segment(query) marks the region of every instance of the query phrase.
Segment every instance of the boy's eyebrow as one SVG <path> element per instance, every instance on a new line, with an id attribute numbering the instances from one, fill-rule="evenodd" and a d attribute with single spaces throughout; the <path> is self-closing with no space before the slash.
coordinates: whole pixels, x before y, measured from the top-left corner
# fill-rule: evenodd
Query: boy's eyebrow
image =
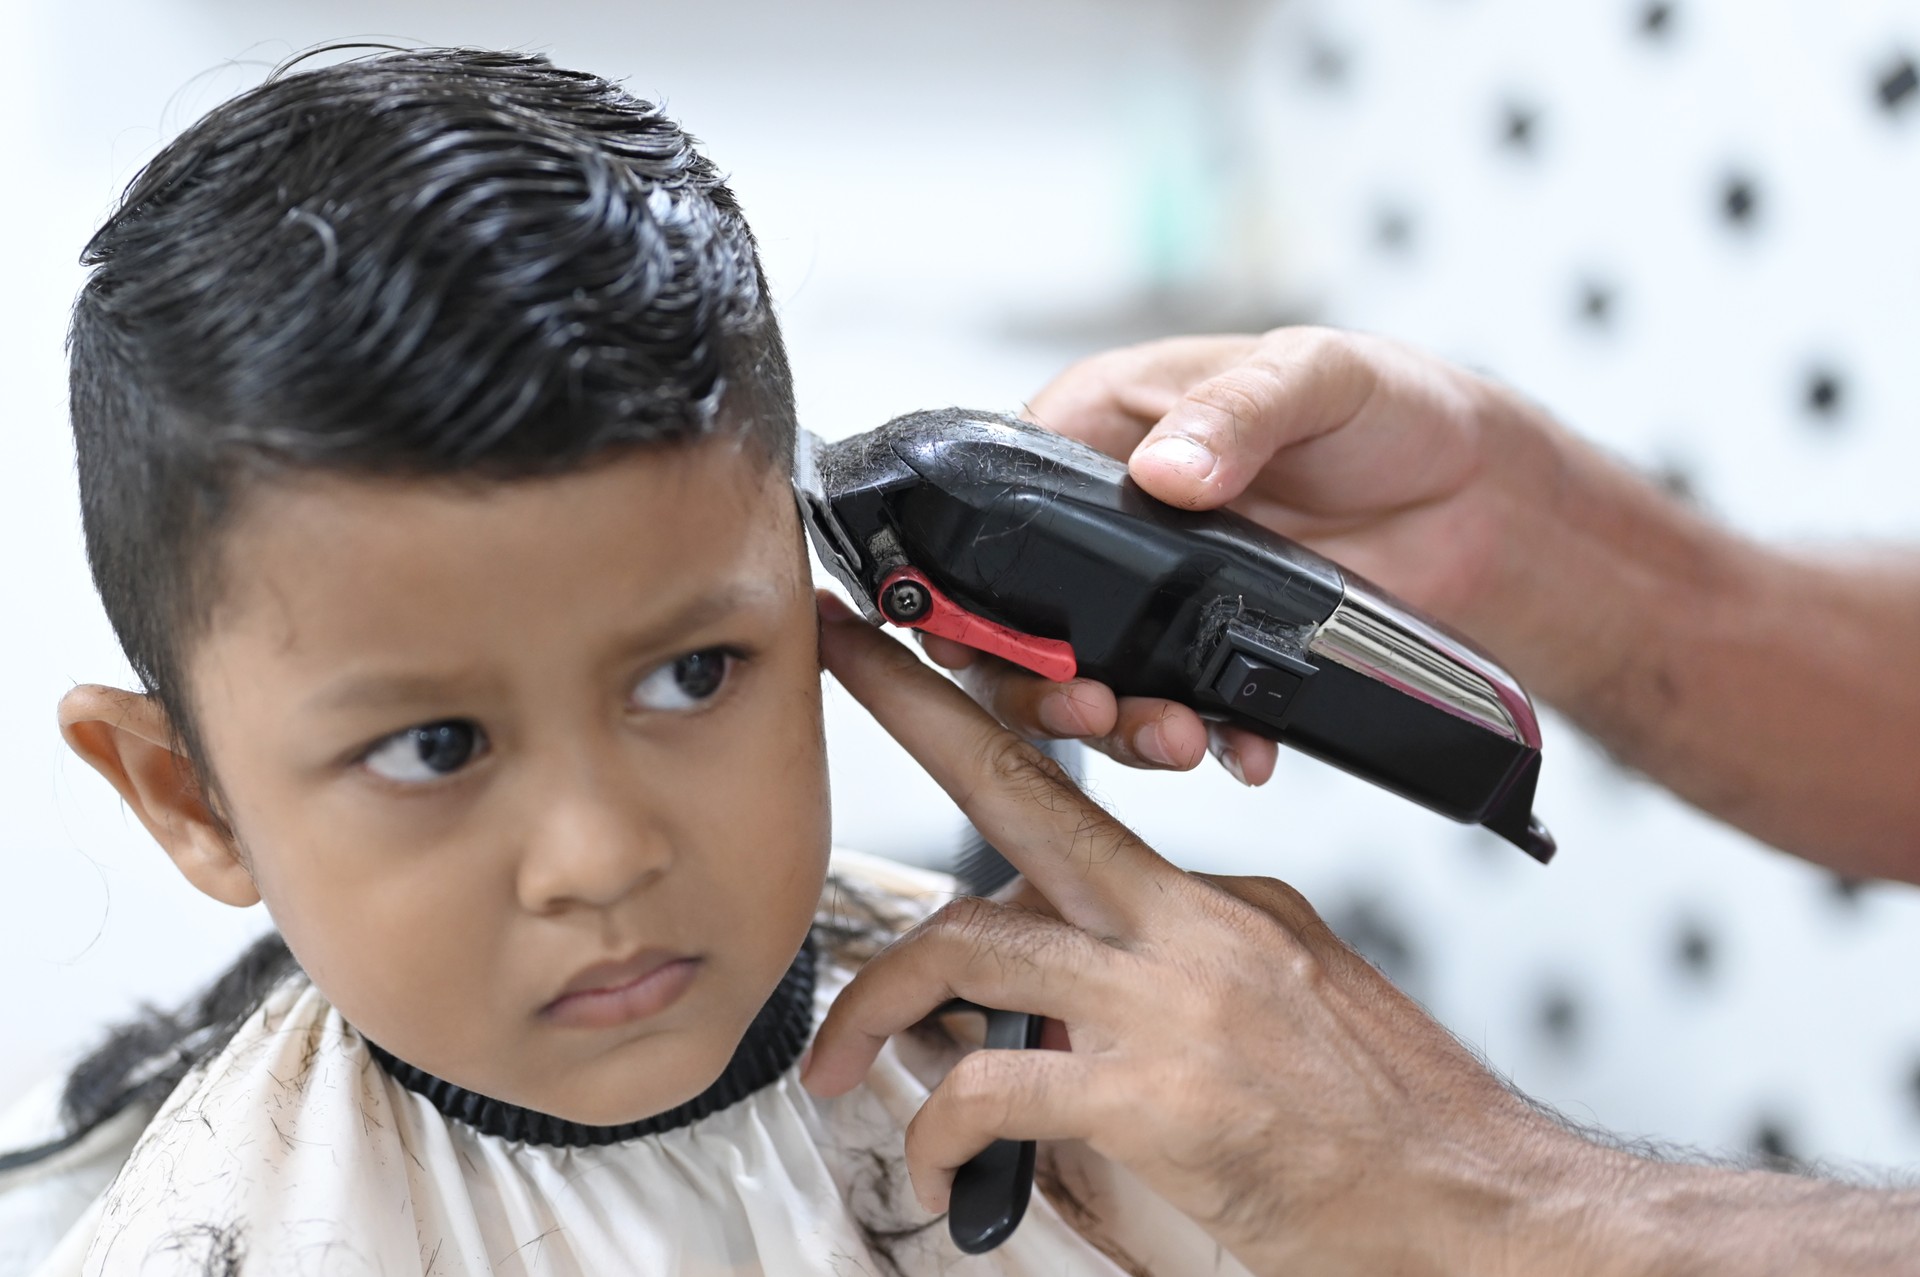
<path id="1" fill-rule="evenodd" d="M 699 629 L 751 606 L 773 601 L 783 592 L 781 586 L 770 580 L 735 580 L 718 589 L 690 600 L 675 612 L 641 630 L 624 635 L 616 645 L 616 650 L 623 655 L 665 647 L 678 636 Z"/>
<path id="2" fill-rule="evenodd" d="M 474 689 L 478 680 L 464 673 L 446 674 L 393 673 L 346 679 L 316 696 L 312 704 L 321 709 L 382 708 L 399 703 L 432 701 Z M 623 655 L 665 647 L 674 637 L 698 629 L 753 604 L 769 601 L 781 592 L 773 582 L 734 582 L 719 590 L 693 598 L 677 611 L 641 630 L 623 635 L 615 647 Z"/>

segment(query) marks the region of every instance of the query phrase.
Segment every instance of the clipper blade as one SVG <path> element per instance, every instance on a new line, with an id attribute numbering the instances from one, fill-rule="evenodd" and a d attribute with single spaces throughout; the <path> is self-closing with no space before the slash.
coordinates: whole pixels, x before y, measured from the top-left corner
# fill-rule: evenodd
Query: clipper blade
<path id="1" fill-rule="evenodd" d="M 859 576 L 860 552 L 834 515 L 822 468 L 822 454 L 829 445 L 813 432 L 802 430 L 797 433 L 792 483 L 802 519 L 819 560 L 845 589 L 854 604 L 870 623 L 878 625 L 883 619 Z"/>

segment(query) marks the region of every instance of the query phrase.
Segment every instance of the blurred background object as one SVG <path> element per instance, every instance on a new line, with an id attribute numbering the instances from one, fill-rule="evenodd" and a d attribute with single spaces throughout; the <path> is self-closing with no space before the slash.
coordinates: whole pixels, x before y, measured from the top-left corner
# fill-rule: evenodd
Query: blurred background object
<path id="1" fill-rule="evenodd" d="M 1920 295 L 1920 12 L 1891 0 L 1671 0 L 1473 0 L 999 0 L 939 9 L 871 0 L 652 2 L 109 0 L 80 8 L 41 1 L 24 10 L 24 57 L 0 86 L 15 141 L 0 214 L 7 286 L 0 312 L 0 571 L 8 623 L 0 636 L 0 1104 L 140 1000 L 173 1002 L 225 964 L 268 920 L 194 896 L 101 783 L 58 746 L 51 706 L 73 681 L 129 679 L 87 582 L 72 486 L 60 341 L 82 245 L 125 182 L 162 141 L 298 49 L 343 38 L 535 48 L 665 101 L 730 173 L 762 241 L 793 351 L 804 423 L 834 437 L 928 405 L 1017 406 L 1069 360 L 1115 342 L 1311 319 L 1390 332 L 1499 375 L 1712 512 L 1767 537 L 1920 539 Z M 1294 755 L 1264 791 L 1244 792 L 1222 774 L 1143 776 L 1091 759 L 1089 785 L 1163 852 L 1192 867 L 1290 878 L 1346 936 L 1521 1086 L 1584 1122 L 1773 1161 L 1920 1162 L 1920 1003 L 1902 975 L 1920 968 L 1920 890 L 1839 881 L 1695 815 L 1550 720 L 1540 810 L 1564 849 L 1550 869 Z M 839 841 L 928 863 L 947 862 L 962 843 L 958 813 L 835 688 L 828 693 Z"/>

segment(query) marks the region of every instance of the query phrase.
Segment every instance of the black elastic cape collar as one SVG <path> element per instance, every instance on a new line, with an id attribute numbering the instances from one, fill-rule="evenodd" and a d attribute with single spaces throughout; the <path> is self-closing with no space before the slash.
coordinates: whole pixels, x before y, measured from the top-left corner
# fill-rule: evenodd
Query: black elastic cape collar
<path id="1" fill-rule="evenodd" d="M 811 1032 L 815 966 L 814 943 L 809 939 L 749 1028 L 723 1074 L 708 1090 L 675 1108 L 634 1122 L 611 1126 L 596 1126 L 573 1122 L 477 1094 L 420 1070 L 368 1041 L 373 1056 L 393 1079 L 427 1099 L 440 1113 L 488 1135 L 531 1144 L 577 1147 L 605 1145 L 679 1129 L 735 1104 L 775 1081 L 796 1061 Z"/>

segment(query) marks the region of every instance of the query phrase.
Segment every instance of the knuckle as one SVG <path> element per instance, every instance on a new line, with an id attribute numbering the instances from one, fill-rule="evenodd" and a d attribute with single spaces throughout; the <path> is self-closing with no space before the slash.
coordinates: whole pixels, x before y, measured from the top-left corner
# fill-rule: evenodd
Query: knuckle
<path id="1" fill-rule="evenodd" d="M 945 1084 L 948 1102 L 959 1113 L 976 1113 L 985 1105 L 999 1096 L 1000 1069 L 996 1068 L 991 1056 L 980 1051 L 964 1056 L 950 1071 Z"/>
<path id="2" fill-rule="evenodd" d="M 1283 914 L 1288 922 L 1300 918 L 1317 916 L 1313 908 L 1304 895 L 1289 883 L 1273 877 L 1261 876 L 1253 879 L 1261 895 L 1271 902 L 1270 910 L 1278 914 Z"/>
<path id="3" fill-rule="evenodd" d="M 1062 799 L 1079 793 L 1070 776 L 1060 764 L 1030 743 L 1011 733 L 999 732 L 993 734 L 983 746 L 978 770 L 988 784 L 1053 810 L 1059 810 Z"/>
<path id="4" fill-rule="evenodd" d="M 1289 883 L 1269 876 L 1249 876 L 1221 883 L 1227 894 L 1237 899 L 1249 912 L 1289 931 L 1319 922 L 1318 913 L 1305 896 Z"/>
<path id="5" fill-rule="evenodd" d="M 976 945 L 983 941 L 997 928 L 1001 907 L 993 902 L 977 896 L 962 896 L 949 901 L 931 914 L 915 929 L 924 933 L 961 939 Z"/>
<path id="6" fill-rule="evenodd" d="M 1358 355 L 1358 347 L 1353 335 L 1338 329 L 1315 325 L 1306 325 L 1273 330 L 1262 340 L 1258 360 L 1272 367 L 1313 368 L 1344 366 Z"/>
<path id="7" fill-rule="evenodd" d="M 939 1089 L 945 1092 L 948 1112 L 955 1124 L 980 1132 L 996 1132 L 1008 1124 L 1024 1092 L 1030 1089 L 1030 1079 L 1023 1077 L 1018 1058 L 1009 1058 L 1012 1052 L 976 1051 L 958 1061 Z"/>
<path id="8" fill-rule="evenodd" d="M 1270 376 L 1260 365 L 1248 364 L 1225 372 L 1203 383 L 1192 391 L 1189 397 L 1198 407 L 1224 418 L 1236 435 L 1255 427 L 1269 410 Z"/>
<path id="9" fill-rule="evenodd" d="M 1312 327 L 1293 331 L 1288 341 L 1268 348 L 1265 354 L 1276 377 L 1301 381 L 1314 392 L 1315 397 L 1354 411 L 1371 396 L 1378 379 L 1377 344 L 1364 336 L 1335 329 Z"/>
<path id="10" fill-rule="evenodd" d="M 1332 934 L 1304 896 L 1288 883 L 1270 877 L 1254 876 L 1214 884 L 1221 889 L 1212 897 L 1221 920 L 1240 934 L 1292 976 L 1299 979 L 1308 974 L 1302 962 L 1318 968 L 1317 939 Z"/>
<path id="11" fill-rule="evenodd" d="M 1024 983 L 1045 983 L 1056 974 L 1076 972 L 1082 965 L 1076 932 L 1035 909 L 976 897 L 960 897 L 942 906 L 915 929 L 927 933 L 925 939 L 945 951 L 945 958 L 955 960 L 952 979 L 963 983 L 971 977 L 1017 978 Z"/>
<path id="12" fill-rule="evenodd" d="M 1337 329 L 1321 326 L 1306 326 L 1294 331 L 1290 354 L 1293 359 L 1311 363 L 1345 361 L 1354 355 L 1354 343 L 1350 334 Z"/>
<path id="13" fill-rule="evenodd" d="M 1322 987 L 1328 980 L 1327 967 L 1316 952 L 1296 939 L 1286 946 L 1279 967 L 1284 974 L 1287 982 L 1296 988 L 1311 991 Z"/>

